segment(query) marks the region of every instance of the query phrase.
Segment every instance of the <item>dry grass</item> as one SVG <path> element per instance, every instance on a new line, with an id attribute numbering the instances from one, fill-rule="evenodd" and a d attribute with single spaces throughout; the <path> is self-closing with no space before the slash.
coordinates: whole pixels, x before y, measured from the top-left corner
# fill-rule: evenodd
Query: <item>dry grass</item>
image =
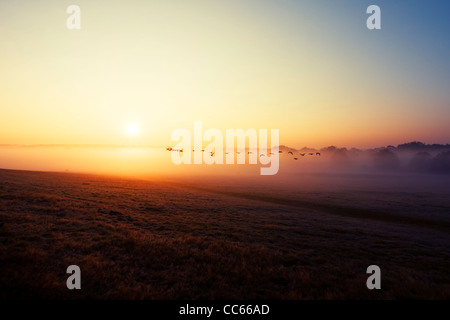
<path id="1" fill-rule="evenodd" d="M 345 210 L 345 206 L 337 206 L 334 215 L 332 203 L 316 203 L 312 200 L 291 199 L 284 203 L 276 194 L 270 198 L 254 192 L 234 194 L 216 187 L 213 193 L 203 189 L 157 181 L 153 182 L 81 175 L 25 172 L 0 170 L 0 221 L 5 223 L 0 229 L 0 298 L 85 299 L 317 299 L 450 299 L 448 220 L 439 227 L 436 221 L 393 217 L 381 211 L 379 220 L 373 207 Z M 373 263 L 382 268 L 382 290 L 369 291 L 366 287 L 366 267 Z M 79 265 L 82 271 L 82 291 L 69 291 L 65 285 L 67 277 L 65 270 L 71 264 Z"/>

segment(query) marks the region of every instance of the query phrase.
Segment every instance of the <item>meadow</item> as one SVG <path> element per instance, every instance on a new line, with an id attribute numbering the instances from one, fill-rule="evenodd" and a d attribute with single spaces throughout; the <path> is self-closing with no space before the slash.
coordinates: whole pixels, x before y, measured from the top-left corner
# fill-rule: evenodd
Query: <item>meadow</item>
<path id="1" fill-rule="evenodd" d="M 376 176 L 348 177 L 315 175 L 300 183 L 293 180 L 261 180 L 257 183 L 249 178 L 181 178 L 136 179 L 97 175 L 0 170 L 0 261 L 0 299 L 79 299 L 393 299 L 450 299 L 450 293 L 450 214 L 448 191 L 412 190 L 400 192 L 398 186 L 377 180 Z M 368 290 L 366 286 L 366 268 L 373 264 L 380 266 L 382 274 L 382 290 Z M 66 289 L 66 268 L 73 263 L 81 267 L 82 290 Z M 371 190 L 367 185 L 367 181 L 372 181 Z"/>

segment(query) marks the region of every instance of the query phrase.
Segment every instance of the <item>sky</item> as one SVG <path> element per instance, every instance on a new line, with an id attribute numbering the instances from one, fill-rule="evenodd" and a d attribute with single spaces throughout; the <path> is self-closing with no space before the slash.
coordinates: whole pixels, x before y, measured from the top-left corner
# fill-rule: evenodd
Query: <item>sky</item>
<path id="1" fill-rule="evenodd" d="M 201 120 L 205 129 L 280 129 L 280 143 L 294 147 L 324 147 L 330 145 L 367 148 L 418 140 L 430 143 L 450 143 L 450 36 L 450 2 L 444 1 L 319 0 L 315 1 L 234 0 L 84 1 L 17 0 L 0 2 L 0 144 L 86 144 L 166 146 L 171 143 L 171 133 L 178 128 L 193 130 L 194 120 Z M 81 9 L 81 30 L 68 30 L 66 7 L 76 3 Z M 366 7 L 376 3 L 381 9 L 381 30 L 368 30 Z M 137 133 L 130 133 L 129 126 L 137 127 Z"/>

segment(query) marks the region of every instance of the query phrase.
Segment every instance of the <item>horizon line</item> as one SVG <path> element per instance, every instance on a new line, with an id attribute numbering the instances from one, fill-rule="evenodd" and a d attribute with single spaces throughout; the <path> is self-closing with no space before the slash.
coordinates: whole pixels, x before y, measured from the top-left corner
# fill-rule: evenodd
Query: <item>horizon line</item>
<path id="1" fill-rule="evenodd" d="M 20 147 L 25 148 L 48 147 L 55 147 L 94 148 L 158 148 L 165 148 L 168 146 L 142 145 L 131 145 L 97 144 L 0 144 L 0 147 Z M 289 149 L 300 150 L 304 149 L 319 150 L 331 147 L 334 147 L 338 149 L 343 149 L 345 148 L 365 150 L 385 148 L 392 146 L 396 148 L 401 145 L 405 144 L 416 143 L 421 143 L 427 146 L 439 145 L 444 146 L 449 146 L 449 143 L 431 143 L 431 144 L 416 140 L 399 144 L 397 146 L 393 145 L 389 145 L 362 149 L 354 147 L 343 146 L 339 147 L 332 144 L 321 148 L 304 146 L 299 148 L 291 147 L 287 145 L 281 144 L 278 146 L 279 148 L 283 147 Z"/>

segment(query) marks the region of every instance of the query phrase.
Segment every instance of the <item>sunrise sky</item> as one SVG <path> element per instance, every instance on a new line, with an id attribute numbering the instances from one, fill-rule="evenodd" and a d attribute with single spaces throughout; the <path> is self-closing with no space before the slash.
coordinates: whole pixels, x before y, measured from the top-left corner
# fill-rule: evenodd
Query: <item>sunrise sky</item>
<path id="1" fill-rule="evenodd" d="M 193 120 L 202 120 L 205 128 L 280 128 L 280 143 L 296 147 L 322 147 L 330 145 L 372 147 L 418 140 L 430 143 L 450 143 L 450 93 L 450 1 L 276 1 L 260 0 L 220 1 L 208 0 L 162 1 L 0 1 L 0 144 L 97 144 L 122 145 L 131 142 L 151 146 L 167 145 L 175 128 L 193 128 Z M 369 31 L 366 27 L 366 8 L 372 4 L 380 5 L 382 13 L 382 30 Z M 81 30 L 68 30 L 66 9 L 71 3 L 81 7 Z"/>

